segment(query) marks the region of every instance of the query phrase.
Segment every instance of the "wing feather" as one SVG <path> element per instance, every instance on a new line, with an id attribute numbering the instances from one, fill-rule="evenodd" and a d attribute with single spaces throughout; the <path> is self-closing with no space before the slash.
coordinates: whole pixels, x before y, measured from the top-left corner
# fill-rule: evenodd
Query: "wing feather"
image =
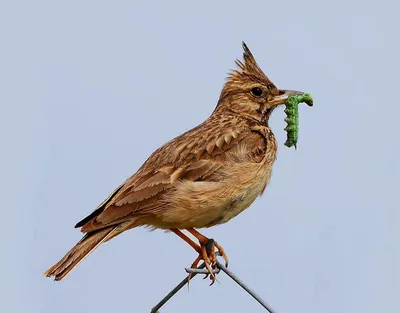
<path id="1" fill-rule="evenodd" d="M 163 209 L 160 205 L 160 198 L 171 192 L 178 181 L 187 180 L 195 182 L 203 182 L 212 181 L 219 175 L 213 175 L 225 166 L 229 166 L 229 162 L 240 162 L 241 158 L 246 161 L 255 154 L 259 154 L 260 147 L 266 146 L 265 139 L 259 134 L 252 131 L 247 124 L 242 124 L 238 121 L 233 121 L 230 125 L 208 123 L 203 127 L 198 127 L 176 138 L 154 152 L 138 171 L 132 176 L 102 204 L 101 210 L 96 211 L 77 224 L 82 226 L 82 232 L 89 232 L 123 221 L 133 216 L 137 217 L 153 213 Z M 82 225 L 83 221 L 87 222 Z"/>

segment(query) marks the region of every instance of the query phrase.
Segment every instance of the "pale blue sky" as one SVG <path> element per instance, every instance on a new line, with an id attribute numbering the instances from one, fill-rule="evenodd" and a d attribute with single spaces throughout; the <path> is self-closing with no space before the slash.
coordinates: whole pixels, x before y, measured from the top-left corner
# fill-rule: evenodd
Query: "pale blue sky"
<path id="1" fill-rule="evenodd" d="M 205 120 L 214 109 L 227 72 L 234 67 L 234 59 L 242 57 L 241 40 L 245 41 L 266 73 L 278 87 L 308 91 L 314 96 L 315 107 L 300 107 L 300 137 L 297 150 L 285 148 L 284 115 L 282 108 L 273 114 L 271 124 L 280 144 L 278 157 L 269 189 L 251 208 L 227 224 L 204 231 L 221 243 L 229 256 L 231 269 L 268 301 L 278 313 L 400 312 L 400 250 L 399 177 L 400 142 L 397 127 L 400 106 L 397 95 L 399 66 L 399 8 L 394 1 L 214 1 L 68 1 L 4 1 L 0 2 L 0 79 L 1 127 L 2 255 L 0 262 L 2 298 L 0 312 L 54 313 L 73 312 L 146 312 L 185 275 L 183 268 L 191 264 L 196 255 L 188 245 L 174 235 L 140 229 L 130 231 L 98 249 L 61 283 L 42 277 L 43 271 L 61 257 L 82 236 L 72 226 L 89 213 L 117 186 L 135 171 L 156 147 Z M 208 288 L 208 282 L 197 279 L 168 303 L 160 312 L 263 312 L 262 308 L 227 277 L 220 274 L 220 283 Z"/>

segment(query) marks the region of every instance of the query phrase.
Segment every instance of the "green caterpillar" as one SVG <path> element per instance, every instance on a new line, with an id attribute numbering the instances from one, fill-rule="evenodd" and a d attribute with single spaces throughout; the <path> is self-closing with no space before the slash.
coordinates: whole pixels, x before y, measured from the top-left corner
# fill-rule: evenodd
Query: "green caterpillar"
<path id="1" fill-rule="evenodd" d="M 298 104 L 303 102 L 311 106 L 313 105 L 313 100 L 310 94 L 306 93 L 300 95 L 290 95 L 285 103 L 286 107 L 284 111 L 288 117 L 284 119 L 287 124 L 285 130 L 287 133 L 287 139 L 284 144 L 289 148 L 293 146 L 297 149 L 297 145 L 299 128 L 299 121 Z"/>

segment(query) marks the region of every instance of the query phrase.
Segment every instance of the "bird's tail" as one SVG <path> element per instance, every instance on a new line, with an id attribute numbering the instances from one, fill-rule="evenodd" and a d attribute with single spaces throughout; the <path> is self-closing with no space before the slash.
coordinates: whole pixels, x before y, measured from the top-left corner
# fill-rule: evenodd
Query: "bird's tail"
<path id="1" fill-rule="evenodd" d="M 116 235 L 119 231 L 119 226 L 113 226 L 106 228 L 102 229 L 88 233 L 64 256 L 61 260 L 47 270 L 44 275 L 48 277 L 54 276 L 56 281 L 58 281 L 62 279 L 74 268 L 93 251 L 103 242 L 107 240 Z"/>

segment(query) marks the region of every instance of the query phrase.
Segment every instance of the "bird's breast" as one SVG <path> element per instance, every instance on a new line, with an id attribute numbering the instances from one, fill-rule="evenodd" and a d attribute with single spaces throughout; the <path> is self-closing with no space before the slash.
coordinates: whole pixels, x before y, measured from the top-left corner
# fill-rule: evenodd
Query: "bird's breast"
<path id="1" fill-rule="evenodd" d="M 217 223 L 225 223 L 245 210 L 263 193 L 270 180 L 272 172 L 272 164 L 265 164 L 265 163 L 253 168 L 249 166 L 239 170 L 245 178 L 241 179 L 237 178 L 237 182 L 232 182 L 236 187 L 236 192 L 232 195 L 230 203 L 222 209 L 221 216 L 221 220 Z"/>

